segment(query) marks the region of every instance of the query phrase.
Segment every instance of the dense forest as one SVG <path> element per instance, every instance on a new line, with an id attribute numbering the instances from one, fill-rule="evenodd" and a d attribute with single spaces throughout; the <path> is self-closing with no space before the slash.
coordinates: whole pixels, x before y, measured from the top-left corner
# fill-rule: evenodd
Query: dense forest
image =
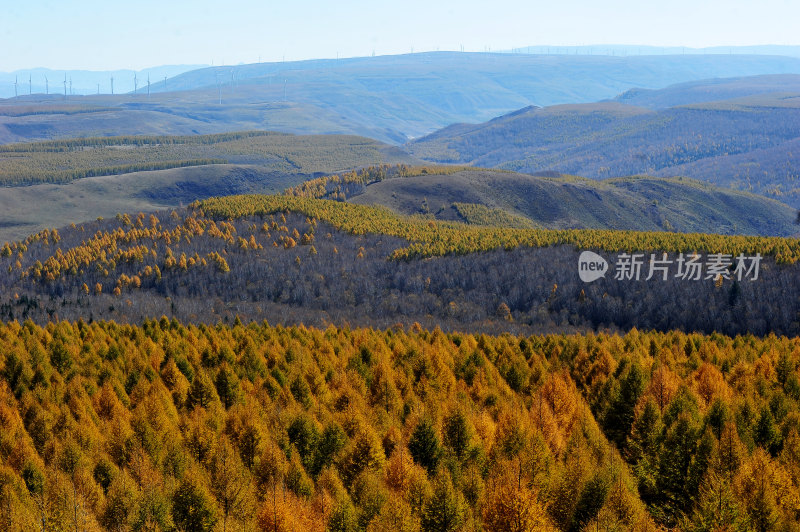
<path id="1" fill-rule="evenodd" d="M 646 333 L 533 336 L 446 334 L 440 330 L 273 327 L 268 325 L 188 326 L 164 318 L 129 327 L 112 323 L 59 322 L 40 327 L 29 322 L 0 325 L 0 522 L 4 530 L 101 530 L 426 531 L 643 530 L 796 530 L 800 514 L 800 420 L 798 416 L 800 347 L 796 339 Z"/>

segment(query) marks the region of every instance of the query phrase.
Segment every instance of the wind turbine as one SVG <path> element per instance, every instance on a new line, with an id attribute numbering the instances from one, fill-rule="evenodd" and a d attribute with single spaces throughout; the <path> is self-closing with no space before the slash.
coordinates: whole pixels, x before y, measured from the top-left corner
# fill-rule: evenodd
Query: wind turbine
<path id="1" fill-rule="evenodd" d="M 134 94 L 136 94 L 138 86 L 138 81 L 136 73 L 134 73 Z"/>
<path id="2" fill-rule="evenodd" d="M 114 92 L 114 79 L 112 75 L 110 78 L 111 93 L 113 96 Z"/>
<path id="3" fill-rule="evenodd" d="M 69 79 L 69 91 L 70 95 L 73 95 L 72 80 L 71 76 Z"/>
<path id="4" fill-rule="evenodd" d="M 149 101 L 150 95 L 150 76 L 148 72 L 147 81 L 147 95 Z"/>
<path id="5" fill-rule="evenodd" d="M 46 84 L 46 95 L 49 95 L 49 82 L 47 76 L 45 76 Z"/>
<path id="6" fill-rule="evenodd" d="M 165 74 L 164 79 L 164 89 L 166 92 L 167 86 L 167 77 Z"/>
<path id="7" fill-rule="evenodd" d="M 15 76 L 15 81 L 14 85 L 15 91 L 15 98 L 19 97 L 18 96 L 18 78 L 19 77 Z"/>
<path id="8" fill-rule="evenodd" d="M 68 98 L 67 91 L 67 75 L 65 71 L 64 82 L 63 80 L 64 90 L 64 94 L 66 100 Z"/>
<path id="9" fill-rule="evenodd" d="M 29 76 L 29 95 L 32 95 L 32 77 L 30 73 Z"/>

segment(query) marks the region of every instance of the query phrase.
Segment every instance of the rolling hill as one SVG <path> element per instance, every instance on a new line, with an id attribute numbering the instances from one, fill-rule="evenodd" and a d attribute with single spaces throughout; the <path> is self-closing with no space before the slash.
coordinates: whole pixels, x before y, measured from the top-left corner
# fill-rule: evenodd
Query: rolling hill
<path id="1" fill-rule="evenodd" d="M 329 135 L 323 136 L 298 136 L 261 131 L 208 136 L 174 137 L 147 137 L 137 136 L 90 138 L 0 146 L 0 224 L 0 240 L 20 239 L 47 227 L 56 227 L 103 217 L 112 217 L 118 213 L 156 210 L 180 206 L 212 196 L 242 193 L 275 193 L 315 176 L 382 163 L 415 162 L 396 148 L 362 137 Z"/>
<path id="2" fill-rule="evenodd" d="M 800 58 L 756 55 L 674 55 L 642 56 L 546 55 L 433 52 L 407 55 L 244 65 L 198 69 L 170 78 L 165 92 L 161 84 L 153 84 L 150 94 L 79 96 L 34 95 L 0 101 L 0 142 L 92 135 L 143 134 L 201 134 L 250 129 L 266 129 L 297 133 L 334 133 L 362 135 L 398 145 L 456 122 L 480 122 L 524 106 L 590 102 L 611 98 L 634 87 L 657 89 L 676 83 L 710 78 L 800 72 Z M 82 112 L 58 113 L 59 106 L 79 106 Z M 18 106 L 29 110 L 20 114 Z"/>
<path id="3" fill-rule="evenodd" d="M 556 229 L 578 228 L 719 233 L 724 234 L 752 234 L 789 236 L 797 233 L 796 211 L 784 204 L 757 195 L 715 187 L 688 179 L 633 177 L 599 181 L 573 177 L 543 177 L 505 172 L 470 170 L 448 175 L 427 175 L 383 180 L 366 186 L 362 192 L 348 197 L 348 201 L 359 204 L 384 205 L 401 214 L 431 214 L 437 219 L 471 221 L 469 208 L 462 204 L 481 205 L 498 216 L 511 215 L 506 224 L 519 225 L 521 219 L 529 220 L 529 226 Z"/>
<path id="4" fill-rule="evenodd" d="M 795 157 L 797 140 L 800 136 L 800 100 L 797 94 L 770 93 L 717 102 L 707 102 L 655 110 L 614 102 L 557 106 L 542 109 L 525 108 L 481 124 L 456 124 L 407 145 L 407 152 L 425 160 L 509 169 L 525 173 L 553 172 L 577 175 L 598 179 L 639 174 L 655 176 L 686 176 L 721 186 L 768 195 L 796 207 L 800 206 L 800 194 L 797 183 L 800 167 Z"/>
<path id="5" fill-rule="evenodd" d="M 287 102 L 277 97 L 255 94 L 252 101 L 219 103 L 217 92 L 208 90 L 154 95 L 149 99 L 143 95 L 101 96 L 72 96 L 66 102 L 62 96 L 46 96 L 38 95 L 0 102 L 0 143 L 11 143 L 80 137 L 130 135 L 200 135 L 258 129 L 298 134 L 352 134 L 390 138 L 397 135 L 364 123 L 358 123 L 342 115 L 305 102 Z"/>

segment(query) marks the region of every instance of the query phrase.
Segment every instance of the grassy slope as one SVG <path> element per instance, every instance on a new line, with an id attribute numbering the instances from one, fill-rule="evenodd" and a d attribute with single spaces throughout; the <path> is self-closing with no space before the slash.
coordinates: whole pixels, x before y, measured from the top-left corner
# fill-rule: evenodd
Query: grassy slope
<path id="1" fill-rule="evenodd" d="M 0 240 L 21 239 L 46 227 L 59 227 L 100 217 L 111 217 L 120 212 L 145 212 L 183 205 L 195 200 L 222 194 L 249 192 L 274 193 L 303 179 L 306 175 L 271 172 L 259 167 L 236 165 L 213 165 L 211 166 L 128 173 L 120 176 L 103 176 L 83 179 L 64 185 L 46 184 L 22 187 L 0 188 Z"/>
<path id="2" fill-rule="evenodd" d="M 487 171 L 467 171 L 448 176 L 425 176 L 391 179 L 369 185 L 363 194 L 353 197 L 350 201 L 361 204 L 380 204 L 405 214 L 425 213 L 424 200 L 428 211 L 440 219 L 461 219 L 452 203 L 474 203 L 526 217 L 538 225 L 550 228 L 603 228 L 649 230 L 671 230 L 685 232 L 709 232 L 730 234 L 790 235 L 796 233 L 793 209 L 776 201 L 746 193 L 717 188 L 687 179 L 623 178 L 601 182 L 573 177 L 551 178 Z"/>

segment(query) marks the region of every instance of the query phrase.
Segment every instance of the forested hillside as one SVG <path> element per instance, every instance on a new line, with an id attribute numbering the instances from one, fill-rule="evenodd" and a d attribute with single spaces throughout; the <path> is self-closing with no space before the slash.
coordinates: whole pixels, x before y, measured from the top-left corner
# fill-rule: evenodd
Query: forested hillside
<path id="1" fill-rule="evenodd" d="M 0 69 L 25 69 L 0 74 L 0 532 L 800 532 L 800 46 L 665 47 L 618 45 L 515 47 L 530 36 L 566 43 L 596 35 L 602 43 L 643 34 L 656 41 L 712 39 L 793 38 L 789 3 L 780 8 L 695 6 L 684 14 L 672 6 L 540 5 L 371 3 L 225 2 L 212 8 L 127 2 L 88 11 L 64 2 L 19 2 L 0 11 Z M 75 69 L 207 60 L 212 67 L 166 66 L 135 71 Z M 708 20 L 727 31 L 708 33 Z"/>
<path id="2" fill-rule="evenodd" d="M 4 530 L 157 530 L 298 532 L 687 530 L 794 531 L 800 517 L 800 342 L 800 308 L 800 240 L 792 238 L 684 233 L 529 228 L 504 211 L 465 202 L 453 205 L 473 225 L 317 197 L 346 197 L 376 183 L 471 174 L 475 170 L 382 166 L 304 182 L 279 196 L 247 195 L 212 198 L 175 210 L 128 214 L 43 232 L 0 246 L 0 401 L 0 527 Z M 608 274 L 587 284 L 579 275 L 579 255 L 588 249 L 610 264 Z M 624 269 L 625 259 L 638 260 L 642 270 Z"/>
<path id="3" fill-rule="evenodd" d="M 303 174 L 328 173 L 365 166 L 387 158 L 402 159 L 404 154 L 374 140 L 350 136 L 298 136 L 266 131 L 248 131 L 213 135 L 175 136 L 122 136 L 77 138 L 54 141 L 0 145 L 0 185 L 14 186 L 44 183 L 64 183 L 85 177 L 122 174 L 138 171 L 229 163 L 259 165 L 278 171 Z"/>
<path id="4" fill-rule="evenodd" d="M 514 229 L 400 216 L 384 208 L 286 196 L 233 196 L 199 202 L 187 210 L 121 216 L 38 234 L 0 248 L 0 315 L 7 320 L 32 318 L 41 323 L 63 319 L 109 319 L 134 323 L 163 314 L 196 323 L 244 319 L 286 324 L 350 324 L 381 327 L 418 322 L 431 329 L 437 325 L 449 330 L 540 332 L 640 327 L 645 329 L 796 334 L 800 301 L 793 293 L 798 282 L 800 247 L 797 239 L 631 231 Z M 582 250 L 596 250 L 611 264 L 609 275 L 589 285 L 578 277 L 578 256 Z M 640 276 L 615 279 L 615 261 L 624 253 L 639 252 Z M 710 268 L 719 253 L 717 275 L 704 270 L 696 278 L 678 275 L 678 266 L 690 256 L 703 268 Z M 651 254 L 660 260 L 666 252 L 673 271 L 665 278 L 659 273 L 647 280 Z M 746 274 L 738 269 L 741 257 L 748 266 L 760 254 L 759 271 Z"/>
<path id="5" fill-rule="evenodd" d="M 797 94 L 771 94 L 721 102 L 702 103 L 653 111 L 615 102 L 524 109 L 481 124 L 463 124 L 451 126 L 407 145 L 407 151 L 424 160 L 508 169 L 529 173 L 548 171 L 594 178 L 604 178 L 643 174 L 654 176 L 684 176 L 723 186 L 770 196 L 796 207 L 800 206 L 800 196 L 796 183 L 800 170 L 795 154 L 800 132 L 800 111 Z"/>

